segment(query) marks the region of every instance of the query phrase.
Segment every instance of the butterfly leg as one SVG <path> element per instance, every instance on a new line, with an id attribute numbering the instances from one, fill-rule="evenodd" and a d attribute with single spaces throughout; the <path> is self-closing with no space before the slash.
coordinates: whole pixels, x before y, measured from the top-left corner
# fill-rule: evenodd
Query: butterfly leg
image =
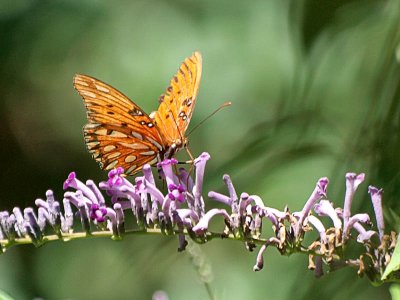
<path id="1" fill-rule="evenodd" d="M 186 184 L 188 187 L 189 183 L 189 177 L 190 177 L 194 167 L 194 157 L 191 152 L 189 148 L 186 145 L 185 149 L 188 154 L 190 157 L 190 161 L 186 161 L 186 163 L 190 164 L 189 173 L 188 179 Z"/>
<path id="2" fill-rule="evenodd" d="M 185 147 L 185 149 L 188 154 L 190 158 L 190 160 L 185 162 L 185 163 L 190 164 L 192 164 L 193 166 L 194 161 L 194 157 L 191 152 L 189 148 L 187 147 Z"/>

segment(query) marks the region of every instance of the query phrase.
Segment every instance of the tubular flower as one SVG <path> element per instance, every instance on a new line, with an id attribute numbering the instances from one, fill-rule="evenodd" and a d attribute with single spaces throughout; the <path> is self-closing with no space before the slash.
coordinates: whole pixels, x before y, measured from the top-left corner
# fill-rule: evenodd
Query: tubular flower
<path id="1" fill-rule="evenodd" d="M 299 211 L 291 212 L 287 206 L 281 209 L 271 207 L 259 196 L 243 192 L 238 194 L 230 176 L 225 174 L 222 178 L 227 190 L 226 194 L 213 191 L 203 192 L 207 163 L 210 158 L 209 153 L 202 153 L 194 162 L 193 178 L 185 168 L 176 169 L 177 159 L 166 159 L 158 164 L 159 174 L 154 174 L 149 164 L 143 167 L 143 174 L 131 180 L 126 179 L 123 168 L 112 169 L 108 174 L 108 180 L 101 182 L 97 185 L 91 180 L 84 182 L 78 179 L 75 172 L 71 172 L 63 185 L 65 192 L 61 202 L 57 199 L 51 190 L 47 191 L 45 199 L 35 200 L 36 209 L 29 207 L 22 209 L 15 207 L 12 212 L 4 211 L 0 212 L 0 244 L 3 251 L 14 245 L 22 244 L 30 242 L 37 246 L 56 239 L 69 240 L 75 238 L 89 236 L 109 236 L 115 239 L 120 239 L 129 234 L 149 232 L 178 236 L 179 251 L 185 250 L 187 243 L 186 236 L 200 243 L 204 243 L 216 238 L 228 238 L 242 241 L 248 250 L 252 251 L 260 245 L 253 271 L 260 271 L 264 266 L 264 253 L 267 248 L 276 248 L 281 254 L 288 255 L 296 253 L 303 253 L 309 256 L 308 265 L 318 278 L 324 274 L 323 264 L 330 270 L 336 270 L 338 265 L 356 267 L 360 276 L 367 274 L 371 281 L 379 282 L 383 271 L 389 262 L 397 239 L 397 233 L 385 234 L 382 204 L 382 189 L 369 186 L 375 219 L 364 213 L 351 214 L 351 204 L 358 186 L 363 182 L 365 174 L 346 173 L 346 192 L 343 198 L 343 207 L 333 205 L 335 201 L 328 200 L 327 188 L 329 181 L 327 177 L 319 178 L 310 196 Z M 354 259 L 349 259 L 344 253 L 347 244 L 356 242 L 363 245 L 364 252 Z M 311 230 L 316 230 L 315 239 L 310 245 L 305 242 L 305 237 Z M 263 227 L 269 224 L 272 228 L 272 235 L 263 234 Z M 370 229 L 371 220 L 376 220 L 378 232 Z M 127 214 L 132 214 L 136 224 L 127 223 Z M 213 201 L 218 202 L 222 207 L 216 208 L 211 205 Z M 223 225 L 222 230 L 213 231 L 211 227 L 221 228 L 218 223 Z M 157 184 L 156 177 L 162 177 L 162 182 Z M 83 230 L 77 231 L 77 221 Z M 204 201 L 203 194 L 208 195 L 208 201 Z M 48 235 L 49 231 L 53 231 L 56 235 Z M 355 234 L 356 239 L 350 238 Z"/>

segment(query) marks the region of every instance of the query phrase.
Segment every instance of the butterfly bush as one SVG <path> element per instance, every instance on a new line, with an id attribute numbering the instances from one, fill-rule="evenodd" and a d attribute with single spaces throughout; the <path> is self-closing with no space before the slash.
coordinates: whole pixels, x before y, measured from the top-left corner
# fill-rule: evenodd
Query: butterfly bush
<path id="1" fill-rule="evenodd" d="M 51 190 L 47 191 L 46 200 L 40 199 L 35 200 L 36 209 L 29 207 L 22 210 L 16 206 L 11 212 L 6 211 L 0 212 L 0 242 L 2 252 L 14 245 L 29 243 L 39 246 L 52 240 L 68 240 L 90 236 L 109 236 L 115 239 L 121 239 L 126 235 L 138 232 L 157 232 L 178 237 L 179 251 L 185 250 L 188 237 L 198 243 L 205 243 L 215 238 L 242 240 L 248 250 L 252 251 L 259 247 L 253 270 L 260 271 L 264 266 L 264 252 L 269 248 L 274 247 L 283 255 L 302 253 L 308 255 L 308 268 L 314 271 L 316 277 L 323 276 L 324 270 L 333 271 L 346 266 L 355 267 L 360 276 L 366 274 L 372 282 L 381 283 L 381 277 L 393 254 L 398 236 L 394 231 L 386 235 L 382 207 L 382 190 L 370 185 L 369 190 L 374 211 L 374 219 L 365 213 L 352 214 L 351 208 L 355 193 L 364 179 L 364 174 L 346 173 L 346 190 L 342 207 L 335 207 L 327 195 L 329 180 L 325 177 L 318 180 L 313 191 L 301 210 L 291 212 L 287 206 L 280 210 L 266 205 L 260 196 L 244 193 L 238 194 L 229 175 L 224 175 L 223 180 L 228 193 L 224 194 L 213 191 L 208 192 L 207 209 L 203 196 L 203 183 L 206 165 L 211 156 L 207 153 L 202 153 L 194 162 L 194 174 L 193 178 L 184 168 L 177 169 L 177 160 L 173 158 L 165 160 L 158 164 L 159 172 L 156 176 L 161 176 L 162 180 L 161 186 L 157 186 L 155 176 L 149 165 L 144 165 L 142 175 L 136 177 L 132 183 L 125 177 L 123 168 L 112 169 L 108 174 L 108 180 L 101 182 L 97 185 L 91 180 L 84 182 L 78 179 L 74 172 L 70 173 L 63 186 L 66 191 L 61 202 L 57 200 Z M 362 250 L 356 257 L 349 258 L 346 253 L 347 246 L 356 243 L 360 245 Z M 210 230 L 210 221 L 215 218 L 224 226 L 220 232 Z M 211 201 L 220 202 L 224 208 L 209 208 Z M 272 226 L 272 236 L 263 233 L 263 226 Z M 134 216 L 134 221 L 126 222 L 130 214 Z M 371 230 L 372 220 L 376 225 L 376 230 Z M 396 271 L 388 280 L 396 279 Z"/>

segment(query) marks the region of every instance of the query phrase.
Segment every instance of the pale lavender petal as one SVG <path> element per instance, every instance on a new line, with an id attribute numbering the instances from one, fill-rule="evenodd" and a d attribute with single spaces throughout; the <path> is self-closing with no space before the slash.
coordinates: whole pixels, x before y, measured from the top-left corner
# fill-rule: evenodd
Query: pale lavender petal
<path id="1" fill-rule="evenodd" d="M 50 207 L 52 207 L 53 203 L 54 205 L 55 199 L 54 194 L 52 190 L 47 190 L 46 193 L 46 200 Z"/>
<path id="2" fill-rule="evenodd" d="M 224 204 L 231 205 L 231 198 L 230 198 L 227 196 L 219 193 L 217 192 L 211 191 L 208 193 L 208 197 L 213 200 L 220 202 Z"/>
<path id="3" fill-rule="evenodd" d="M 358 187 L 363 181 L 365 177 L 365 176 L 364 172 L 358 175 L 355 173 L 347 173 L 346 176 L 346 190 L 344 203 L 343 212 L 343 216 L 344 228 L 347 228 L 348 226 L 349 219 L 351 215 L 351 206 L 355 191 L 356 191 Z M 345 240 L 345 231 L 344 229 L 342 239 Z"/>
<path id="4" fill-rule="evenodd" d="M 273 237 L 266 241 L 264 245 L 262 245 L 259 251 L 257 256 L 256 263 L 253 268 L 253 271 L 257 272 L 263 269 L 264 263 L 263 255 L 265 251 L 269 245 L 274 244 L 277 246 L 281 243 L 280 242 L 277 238 Z"/>
<path id="5" fill-rule="evenodd" d="M 168 294 L 166 292 L 161 290 L 158 290 L 154 292 L 152 296 L 152 300 L 169 300 Z"/>
<path id="6" fill-rule="evenodd" d="M 97 202 L 100 206 L 104 206 L 105 205 L 105 201 L 104 197 L 101 192 L 97 186 L 93 181 L 94 180 L 88 180 L 87 179 L 86 184 L 91 191 L 92 191 L 95 196 L 97 200 Z"/>
<path id="7" fill-rule="evenodd" d="M 239 215 L 242 216 L 246 214 L 246 210 L 247 206 L 251 201 L 250 199 L 249 201 L 249 195 L 247 193 L 243 193 L 240 195 L 239 206 Z"/>
<path id="8" fill-rule="evenodd" d="M 42 199 L 39 198 L 35 200 L 35 205 L 39 207 L 42 207 L 46 209 L 50 209 L 50 207 L 47 201 L 46 201 Z"/>
<path id="9" fill-rule="evenodd" d="M 87 205 L 91 205 L 92 203 L 88 198 L 84 197 L 81 191 L 82 190 L 78 190 L 74 193 L 75 192 L 65 192 L 64 194 L 64 198 L 68 199 L 70 202 L 71 203 L 78 208 L 80 203 L 86 203 Z"/>
<path id="10" fill-rule="evenodd" d="M 174 174 L 173 169 L 173 165 L 175 165 L 179 162 L 175 159 L 173 158 L 171 159 L 166 159 L 159 163 L 158 166 L 161 167 L 165 177 L 166 182 L 167 180 L 167 185 L 172 184 L 179 184 L 179 181 L 176 175 Z"/>
<path id="11" fill-rule="evenodd" d="M 184 209 L 181 208 L 176 210 L 180 218 L 183 220 L 187 218 L 191 218 L 193 221 L 193 222 L 197 224 L 199 222 L 199 218 L 197 214 L 193 210 L 189 209 Z"/>
<path id="12" fill-rule="evenodd" d="M 93 191 L 82 182 L 76 178 L 76 176 L 75 172 L 71 172 L 68 177 L 68 178 L 64 183 L 64 189 L 66 189 L 70 187 L 81 191 L 85 197 L 86 196 L 92 203 L 97 203 L 97 199 Z"/>
<path id="13" fill-rule="evenodd" d="M 64 213 L 64 222 L 61 224 L 63 225 L 62 228 L 63 232 L 68 232 L 71 228 L 73 224 L 73 213 L 69 199 L 65 198 L 63 199 Z"/>
<path id="14" fill-rule="evenodd" d="M 193 180 L 189 173 L 183 168 L 180 168 L 178 173 L 179 181 L 185 185 L 186 189 L 186 190 L 191 191 L 193 190 L 194 184 Z"/>
<path id="15" fill-rule="evenodd" d="M 195 184 L 193 188 L 193 193 L 195 200 L 195 209 L 202 213 L 203 215 L 204 211 L 204 203 L 203 199 L 201 195 L 202 191 L 205 168 L 207 162 L 210 158 L 209 154 L 205 152 L 203 152 L 199 157 L 194 160 L 194 164 L 196 168 L 196 175 Z"/>
<path id="16" fill-rule="evenodd" d="M 383 214 L 382 203 L 382 199 L 383 189 L 379 189 L 375 187 L 371 186 L 370 185 L 368 190 L 371 196 L 372 201 L 375 214 L 380 240 L 382 241 L 384 235 L 385 227 Z"/>
<path id="17" fill-rule="evenodd" d="M 145 179 L 144 184 L 145 188 L 150 195 L 161 205 L 162 205 L 164 200 L 164 196 L 162 192 L 153 184 L 150 182 L 146 180 Z"/>
<path id="18" fill-rule="evenodd" d="M 326 232 L 325 228 L 321 221 L 319 219 L 312 215 L 309 215 L 307 219 L 309 223 L 310 223 L 316 228 L 320 235 L 320 241 L 324 244 L 326 244 L 327 243 Z"/>
<path id="19" fill-rule="evenodd" d="M 370 219 L 369 215 L 364 213 L 365 214 L 357 214 L 352 216 L 347 223 L 347 224 L 344 225 L 343 233 L 344 241 L 348 240 L 349 238 L 350 232 L 352 228 L 356 222 L 369 224 L 370 223 Z"/>
<path id="20" fill-rule="evenodd" d="M 267 208 L 258 207 L 257 209 L 257 213 L 261 216 L 266 216 L 276 228 L 278 227 L 279 223 L 278 219 L 275 214 L 274 214 Z"/>
<path id="21" fill-rule="evenodd" d="M 35 236 L 36 242 L 41 240 L 43 236 L 43 234 L 38 223 L 36 215 L 34 211 L 31 207 L 29 207 L 24 209 L 24 217 L 26 222 L 25 224 L 25 228 L 29 227 L 32 234 Z"/>
<path id="22" fill-rule="evenodd" d="M 117 218 L 118 230 L 118 234 L 121 235 L 125 233 L 125 217 L 124 212 L 120 203 L 115 203 L 113 207 Z"/>
<path id="23" fill-rule="evenodd" d="M 22 213 L 20 209 L 21 208 L 15 207 L 13 209 L 13 213 L 16 219 L 16 224 L 17 228 L 20 233 L 21 236 L 23 236 L 27 234 L 25 227 L 25 221 Z"/>
<path id="24" fill-rule="evenodd" d="M 116 212 L 112 209 L 108 207 L 107 208 L 107 214 L 106 214 L 110 221 L 108 224 L 109 226 L 110 224 L 109 228 L 113 233 L 114 236 L 118 236 L 118 230 L 117 217 Z"/>
<path id="25" fill-rule="evenodd" d="M 152 172 L 151 167 L 149 164 L 145 164 L 142 169 L 143 175 L 144 173 L 144 178 L 149 182 L 154 185 L 155 185 L 155 180 Z"/>
<path id="26" fill-rule="evenodd" d="M 238 197 L 236 191 L 234 187 L 231 179 L 229 175 L 227 174 L 226 173 L 223 177 L 223 179 L 227 187 L 230 199 L 231 199 L 231 203 L 237 203 L 238 201 Z"/>
<path id="27" fill-rule="evenodd" d="M 333 207 L 332 203 L 328 200 L 322 200 L 318 203 L 314 205 L 314 211 L 320 216 L 329 216 L 331 219 L 333 223 L 335 228 L 338 229 L 342 228 L 342 223 L 337 213 Z"/>
<path id="28" fill-rule="evenodd" d="M 49 211 L 42 207 L 39 207 L 38 210 L 38 217 L 37 222 L 39 226 L 41 231 L 44 230 L 44 229 L 46 225 L 46 221 L 48 221 L 50 225 L 51 223 L 51 218 L 48 212 Z"/>
<path id="29" fill-rule="evenodd" d="M 300 214 L 298 223 L 297 224 L 295 230 L 295 236 L 298 237 L 303 233 L 303 223 L 305 219 L 308 215 L 310 211 L 317 201 L 319 201 L 322 197 L 326 197 L 327 186 L 329 182 L 328 178 L 324 177 L 319 179 L 313 192 L 307 201 Z"/>
<path id="30" fill-rule="evenodd" d="M 156 187 L 155 181 L 151 167 L 149 164 L 145 164 L 147 165 L 144 165 L 142 170 L 144 175 L 144 183 L 147 188 L 150 184 L 152 186 L 150 187 L 151 191 L 149 193 L 151 201 L 151 207 L 156 206 L 158 205 L 154 202 L 159 202 L 161 206 L 163 198 L 162 194 Z"/>
<path id="31" fill-rule="evenodd" d="M 193 230 L 196 234 L 200 235 L 204 234 L 207 231 L 210 220 L 217 215 L 222 215 L 224 218 L 228 223 L 230 222 L 230 218 L 228 213 L 223 209 L 219 209 L 213 208 L 215 209 L 211 209 L 203 215 L 199 222 L 193 227 Z"/>
<path id="32" fill-rule="evenodd" d="M 82 229 L 88 234 L 90 234 L 90 222 L 87 209 L 85 202 L 80 202 L 78 205 L 79 214 L 81 219 Z"/>
<path id="33" fill-rule="evenodd" d="M 357 237 L 357 242 L 362 243 L 369 242 L 372 237 L 373 236 L 378 234 L 375 231 L 371 230 L 366 231 L 362 225 L 360 223 L 356 222 L 353 224 L 353 228 L 357 230 L 359 233 L 359 235 Z"/>

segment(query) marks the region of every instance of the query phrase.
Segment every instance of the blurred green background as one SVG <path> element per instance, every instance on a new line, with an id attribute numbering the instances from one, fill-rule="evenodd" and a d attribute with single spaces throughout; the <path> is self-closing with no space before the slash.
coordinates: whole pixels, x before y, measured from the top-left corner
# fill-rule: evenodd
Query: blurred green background
<path id="1" fill-rule="evenodd" d="M 400 123 L 399 78 L 400 1 L 305 1 L 187 1 L 183 0 L 161 1 L 66 1 L 0 0 L 0 137 L 1 185 L 0 210 L 11 210 L 13 206 L 29 207 L 50 188 L 62 199 L 62 183 L 70 171 L 76 171 L 81 179 L 105 180 L 106 175 L 91 158 L 84 146 L 81 129 L 86 120 L 83 102 L 71 85 L 74 73 L 86 73 L 105 81 L 125 93 L 149 112 L 156 109 L 158 96 L 163 92 L 182 61 L 195 50 L 201 51 L 203 58 L 203 77 L 191 128 L 223 102 L 232 101 L 233 105 L 210 119 L 190 136 L 191 151 L 196 155 L 208 150 L 212 158 L 207 167 L 205 189 L 226 192 L 221 178 L 224 173 L 230 174 L 238 191 L 261 195 L 267 205 L 282 209 L 287 204 L 293 210 L 300 210 L 320 177 L 330 177 L 329 198 L 337 205 L 342 205 L 344 192 L 344 176 L 347 171 L 366 172 L 367 176 L 354 201 L 353 212 L 371 212 L 371 204 L 366 191 L 369 184 L 384 188 L 385 215 L 390 228 L 397 228 L 400 190 Z M 18 299 L 150 299 L 155 290 L 163 290 L 173 299 L 207 299 L 207 293 L 186 253 L 177 253 L 177 238 L 145 236 L 128 236 L 121 242 L 106 240 L 85 240 L 68 243 L 51 243 L 39 249 L 29 246 L 14 247 L 0 257 L 0 288 Z M 308 258 L 304 256 L 282 257 L 272 249 L 266 250 L 264 270 L 258 273 L 251 271 L 257 253 L 248 253 L 241 243 L 229 241 L 213 241 L 201 247 L 213 270 L 212 288 L 219 299 L 389 299 L 388 286 L 373 288 L 366 279 L 358 279 L 355 270 L 344 269 L 317 280 L 307 268 Z M 207 207 L 216 205 L 206 200 Z"/>

